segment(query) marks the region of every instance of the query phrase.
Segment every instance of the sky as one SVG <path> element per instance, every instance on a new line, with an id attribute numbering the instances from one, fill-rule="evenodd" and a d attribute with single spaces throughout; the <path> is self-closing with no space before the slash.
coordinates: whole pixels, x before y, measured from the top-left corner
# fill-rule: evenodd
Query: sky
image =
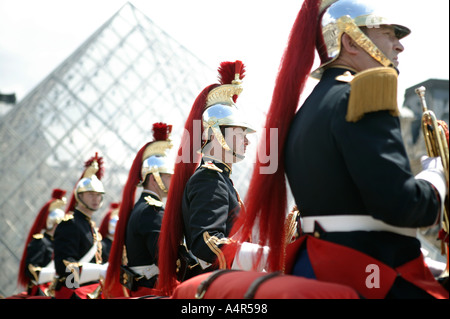
<path id="1" fill-rule="evenodd" d="M 170 35 L 213 69 L 217 68 L 221 61 L 242 60 L 248 68 L 244 86 L 245 102 L 260 104 L 263 110 L 268 107 L 281 57 L 294 21 L 301 7 L 303 0 L 189 0 L 131 0 L 130 2 Z M 0 93 L 15 93 L 19 101 L 36 86 L 61 63 L 99 27 L 127 2 L 123 0 L 0 0 Z M 400 55 L 399 104 L 403 103 L 404 90 L 430 78 L 449 79 L 449 0 L 377 0 L 375 4 L 380 5 L 401 23 L 409 27 L 413 32 L 401 41 L 406 50 Z M 318 82 L 311 80 L 303 96 Z M 217 81 L 214 77 L 206 86 Z"/>

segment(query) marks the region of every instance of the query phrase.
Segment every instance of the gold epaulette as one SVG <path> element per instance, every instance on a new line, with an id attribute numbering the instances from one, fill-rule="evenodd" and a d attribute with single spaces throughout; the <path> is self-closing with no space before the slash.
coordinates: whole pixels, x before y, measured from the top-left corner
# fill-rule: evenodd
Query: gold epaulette
<path id="1" fill-rule="evenodd" d="M 45 236 L 41 233 L 37 233 L 32 236 L 34 239 L 41 239 Z"/>
<path id="2" fill-rule="evenodd" d="M 143 199 L 145 199 L 148 204 L 148 205 L 152 206 L 161 207 L 163 206 L 163 202 L 159 201 L 155 199 L 151 196 L 147 196 Z"/>
<path id="3" fill-rule="evenodd" d="M 65 214 L 64 219 L 63 217 L 62 221 L 68 221 L 73 219 L 74 218 L 73 214 Z"/>
<path id="4" fill-rule="evenodd" d="M 378 67 L 363 71 L 355 75 L 350 82 L 351 89 L 350 94 L 346 118 L 347 122 L 357 122 L 367 113 L 379 111 L 389 111 L 394 116 L 399 116 L 399 112 L 397 102 L 397 77 L 398 75 L 395 69 L 390 67 Z"/>
<path id="5" fill-rule="evenodd" d="M 223 170 L 216 166 L 214 163 L 210 162 L 207 162 L 200 167 L 204 168 L 203 167 L 208 169 L 217 171 L 221 173 L 223 172 Z"/>

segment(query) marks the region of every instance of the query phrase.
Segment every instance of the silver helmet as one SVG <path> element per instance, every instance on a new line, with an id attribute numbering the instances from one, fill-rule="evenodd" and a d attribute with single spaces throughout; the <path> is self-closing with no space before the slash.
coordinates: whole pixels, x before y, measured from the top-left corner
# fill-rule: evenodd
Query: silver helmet
<path id="1" fill-rule="evenodd" d="M 74 194 L 77 201 L 81 203 L 86 206 L 86 204 L 80 199 L 79 194 L 87 192 L 94 192 L 104 194 L 105 192 L 103 184 L 99 178 L 96 175 L 100 168 L 99 167 L 98 159 L 93 159 L 91 165 L 86 168 L 82 178 L 78 182 L 76 186 Z"/>
<path id="2" fill-rule="evenodd" d="M 317 70 L 312 73 L 313 77 L 320 78 L 325 66 L 334 61 L 339 55 L 341 48 L 341 38 L 343 33 L 347 34 L 362 48 L 373 58 L 379 62 L 383 67 L 392 66 L 393 62 L 385 56 L 385 55 L 366 35 L 359 27 L 377 28 L 383 25 L 393 26 L 397 37 L 400 39 L 410 34 L 411 30 L 400 24 L 394 22 L 391 18 L 392 14 L 387 7 L 374 7 L 374 1 L 360 0 L 322 0 L 320 8 L 321 20 L 321 28 L 323 39 L 323 44 L 317 48 L 321 57 L 322 63 Z"/>
<path id="3" fill-rule="evenodd" d="M 56 199 L 50 203 L 50 204 L 46 221 L 46 228 L 47 230 L 51 230 L 54 226 L 60 223 L 64 217 L 65 213 L 63 209 L 61 208 L 66 205 L 67 201 L 65 196 L 60 198 Z"/>
<path id="4" fill-rule="evenodd" d="M 51 210 L 48 215 L 47 217 L 46 224 L 46 228 L 47 230 L 51 230 L 53 227 L 61 222 L 65 215 L 65 211 L 60 208 L 56 208 L 58 209 Z"/>

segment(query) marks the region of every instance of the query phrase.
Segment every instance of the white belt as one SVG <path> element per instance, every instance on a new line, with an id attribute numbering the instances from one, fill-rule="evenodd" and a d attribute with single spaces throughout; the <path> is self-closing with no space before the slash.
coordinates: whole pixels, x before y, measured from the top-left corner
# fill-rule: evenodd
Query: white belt
<path id="1" fill-rule="evenodd" d="M 159 274 L 159 269 L 157 265 L 153 264 L 151 265 L 129 267 L 135 272 L 140 275 L 142 275 L 146 277 L 146 279 L 150 279 L 154 276 Z"/>
<path id="2" fill-rule="evenodd" d="M 417 232 L 416 228 L 399 227 L 390 225 L 382 221 L 374 219 L 373 217 L 366 215 L 337 215 L 333 216 L 310 216 L 302 218 L 302 228 L 304 233 L 314 233 L 314 225 L 316 221 L 325 232 L 340 232 L 363 231 L 386 231 L 395 233 L 406 236 L 416 237 Z"/>

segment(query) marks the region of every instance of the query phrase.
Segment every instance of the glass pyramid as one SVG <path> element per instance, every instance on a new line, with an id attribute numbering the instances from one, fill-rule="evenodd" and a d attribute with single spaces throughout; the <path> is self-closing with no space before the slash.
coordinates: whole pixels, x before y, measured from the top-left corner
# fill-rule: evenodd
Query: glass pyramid
<path id="1" fill-rule="evenodd" d="M 135 155 L 142 145 L 151 139 L 151 127 L 154 122 L 162 121 L 173 125 L 172 138 L 177 149 L 186 118 L 195 99 L 202 89 L 217 80 L 216 66 L 207 66 L 167 34 L 131 4 L 127 3 L 38 85 L 21 101 L 0 118 L 0 219 L 0 266 L 0 294 L 7 297 L 16 291 L 17 272 L 26 236 L 39 210 L 50 197 L 53 188 L 66 189 L 68 198 L 83 169 L 83 163 L 97 152 L 103 157 L 105 170 L 103 181 L 106 191 L 103 212 L 98 212 L 94 215 L 98 225 L 110 202 L 120 201 L 122 189 Z M 246 193 L 252 162 L 239 165 L 235 183 L 241 193 Z"/>

